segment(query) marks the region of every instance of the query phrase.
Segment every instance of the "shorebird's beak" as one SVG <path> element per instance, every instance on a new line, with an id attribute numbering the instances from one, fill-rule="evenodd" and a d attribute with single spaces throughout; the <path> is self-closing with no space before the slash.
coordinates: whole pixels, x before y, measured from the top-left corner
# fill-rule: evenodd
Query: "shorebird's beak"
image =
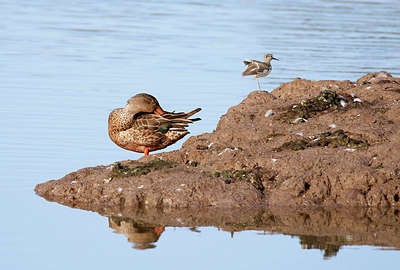
<path id="1" fill-rule="evenodd" d="M 280 60 L 274 57 L 272 57 L 272 59 L 277 60 L 279 61 Z"/>
<path id="2" fill-rule="evenodd" d="M 159 106 L 157 109 L 155 109 L 154 113 L 161 116 L 162 114 L 163 116 L 164 112 Z"/>

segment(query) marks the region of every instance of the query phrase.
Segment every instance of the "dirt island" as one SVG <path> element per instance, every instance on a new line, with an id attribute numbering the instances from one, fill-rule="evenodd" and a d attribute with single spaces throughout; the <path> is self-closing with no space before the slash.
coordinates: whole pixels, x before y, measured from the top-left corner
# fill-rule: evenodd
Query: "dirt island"
<path id="1" fill-rule="evenodd" d="M 45 199 L 84 209 L 92 209 L 105 206 L 122 209 L 159 208 L 198 208 L 209 207 L 222 209 L 261 206 L 300 206 L 363 206 L 400 207 L 400 78 L 393 77 L 384 71 L 364 75 L 355 82 L 330 80 L 314 81 L 299 78 L 283 84 L 271 92 L 253 91 L 239 104 L 230 108 L 221 118 L 214 132 L 190 137 L 179 150 L 146 156 L 138 160 L 119 161 L 109 165 L 81 169 L 58 180 L 53 180 L 37 185 L 34 191 Z"/>

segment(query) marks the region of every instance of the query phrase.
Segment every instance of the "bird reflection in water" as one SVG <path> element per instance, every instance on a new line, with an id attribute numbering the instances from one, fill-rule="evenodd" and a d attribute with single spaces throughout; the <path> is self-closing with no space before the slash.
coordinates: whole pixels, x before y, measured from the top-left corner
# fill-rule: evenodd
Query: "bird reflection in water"
<path id="1" fill-rule="evenodd" d="M 138 249 L 149 249 L 157 247 L 154 243 L 156 243 L 164 230 L 164 226 L 153 226 L 149 224 L 139 223 L 127 218 L 113 217 L 108 217 L 109 225 L 110 228 L 114 229 L 114 232 L 117 233 L 124 234 L 127 238 L 129 242 L 133 243 L 133 248 Z"/>

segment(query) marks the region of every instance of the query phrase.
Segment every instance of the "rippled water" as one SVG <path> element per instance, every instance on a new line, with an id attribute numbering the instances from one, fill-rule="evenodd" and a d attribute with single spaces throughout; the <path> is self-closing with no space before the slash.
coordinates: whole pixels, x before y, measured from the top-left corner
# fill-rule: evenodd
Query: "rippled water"
<path id="1" fill-rule="evenodd" d="M 277 268 L 304 265 L 311 269 L 347 267 L 363 264 L 364 268 L 395 267 L 392 262 L 400 253 L 367 246 L 343 248 L 334 259 L 325 260 L 318 249 L 300 249 L 298 236 L 261 235 L 256 231 L 242 231 L 231 238 L 230 233 L 220 232 L 214 227 L 202 227 L 199 234 L 186 228 L 166 227 L 155 248 L 146 250 L 131 249 L 124 236 L 113 234 L 105 218 L 94 213 L 72 209 L 46 202 L 33 194 L 35 184 L 51 179 L 57 179 L 80 168 L 111 163 L 118 160 L 135 159 L 142 155 L 119 149 L 108 139 L 106 120 L 111 109 L 123 106 L 128 98 L 141 91 L 155 95 L 166 110 L 186 111 L 198 107 L 204 108 L 199 115 L 203 120 L 191 126 L 191 134 L 210 132 L 215 128 L 220 116 L 231 106 L 240 102 L 249 92 L 257 89 L 256 81 L 240 75 L 244 68 L 242 61 L 246 58 L 259 59 L 266 53 L 273 53 L 280 61 L 273 61 L 273 70 L 268 77 L 260 79 L 261 86 L 268 91 L 297 77 L 309 79 L 344 79 L 355 80 L 369 72 L 385 70 L 398 77 L 400 73 L 400 6 L 398 1 L 208 1 L 52 1 L 48 0 L 26 1 L 0 0 L 0 126 L 1 171 L 0 192 L 1 228 L 0 263 L 1 269 L 61 269 L 86 267 L 103 269 L 113 266 L 147 267 L 168 266 L 185 269 L 219 268 L 259 266 Z M 167 149 L 179 149 L 181 142 Z"/>

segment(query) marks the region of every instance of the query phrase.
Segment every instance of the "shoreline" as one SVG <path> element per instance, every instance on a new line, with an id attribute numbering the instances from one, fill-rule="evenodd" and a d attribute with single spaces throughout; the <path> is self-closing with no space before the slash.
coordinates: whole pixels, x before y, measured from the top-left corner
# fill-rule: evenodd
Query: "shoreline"
<path id="1" fill-rule="evenodd" d="M 400 206 L 400 133 L 397 128 L 400 124 L 400 78 L 394 78 L 389 73 L 383 71 L 366 74 L 355 82 L 326 80 L 322 81 L 313 81 L 298 79 L 283 84 L 270 93 L 259 91 L 252 92 L 239 104 L 230 108 L 221 118 L 215 131 L 188 138 L 181 149 L 143 157 L 136 161 L 120 161 L 109 165 L 81 169 L 62 178 L 37 185 L 35 189 L 36 193 L 48 200 L 71 205 L 108 205 L 126 208 L 197 208 L 210 207 L 223 209 L 230 208 L 244 208 L 258 206 L 308 207 L 325 206 L 364 206 L 395 207 Z"/>

